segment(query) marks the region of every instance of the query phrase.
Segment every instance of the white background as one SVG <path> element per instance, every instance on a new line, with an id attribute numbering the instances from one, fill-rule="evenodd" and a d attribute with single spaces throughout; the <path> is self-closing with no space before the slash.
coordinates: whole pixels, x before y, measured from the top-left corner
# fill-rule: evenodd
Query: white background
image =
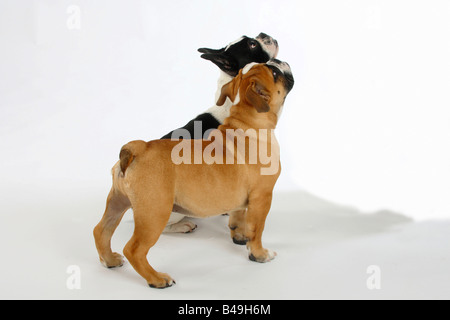
<path id="1" fill-rule="evenodd" d="M 213 64 L 199 58 L 198 47 L 220 48 L 244 34 L 251 36 L 264 32 L 276 38 L 280 44 L 279 58 L 291 64 L 296 83 L 287 100 L 277 133 L 281 145 L 283 172 L 276 189 L 278 193 L 306 191 L 329 201 L 354 207 L 360 213 L 395 211 L 419 221 L 450 218 L 450 1 L 255 1 L 102 1 L 0 0 L 0 193 L 4 206 L 1 229 L 4 243 L 11 254 L 22 255 L 15 245 L 34 244 L 46 231 L 49 243 L 60 242 L 49 235 L 56 228 L 59 234 L 66 234 L 54 222 L 77 224 L 85 222 L 87 232 L 76 236 L 81 242 L 92 245 L 90 230 L 100 218 L 110 183 L 109 170 L 117 159 L 120 147 L 129 140 L 158 138 L 212 106 L 219 72 Z M 80 29 L 70 29 L 73 16 L 70 5 L 80 9 Z M 40 226 L 42 232 L 29 232 L 31 225 Z M 35 244 L 35 256 L 46 250 Z"/>

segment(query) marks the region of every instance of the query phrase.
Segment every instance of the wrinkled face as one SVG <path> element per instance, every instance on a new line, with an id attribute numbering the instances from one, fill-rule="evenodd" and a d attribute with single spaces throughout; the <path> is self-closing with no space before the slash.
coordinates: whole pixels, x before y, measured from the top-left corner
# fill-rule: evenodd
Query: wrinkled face
<path id="1" fill-rule="evenodd" d="M 287 63 L 274 59 L 265 64 L 252 64 L 247 66 L 229 83 L 222 88 L 222 93 L 216 105 L 223 105 L 227 97 L 234 101 L 239 93 L 240 101 L 244 101 L 245 103 L 254 107 L 258 113 L 271 112 L 279 115 L 287 95 L 293 87 L 294 81 L 290 67 Z"/>
<path id="2" fill-rule="evenodd" d="M 202 53 L 201 57 L 214 63 L 224 72 L 233 77 L 237 75 L 240 69 L 252 62 L 262 63 L 270 60 L 276 57 L 278 53 L 278 44 L 276 40 L 264 33 L 260 33 L 256 38 L 251 38 L 244 36 L 233 42 L 221 49 L 215 50 L 216 49 L 201 48 L 197 50 Z"/>

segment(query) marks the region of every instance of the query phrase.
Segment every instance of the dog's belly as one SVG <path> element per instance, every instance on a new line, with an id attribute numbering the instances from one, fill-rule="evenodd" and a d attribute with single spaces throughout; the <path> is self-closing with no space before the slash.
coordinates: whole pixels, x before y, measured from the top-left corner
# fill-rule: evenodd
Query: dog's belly
<path id="1" fill-rule="evenodd" d="M 178 201 L 179 203 L 175 203 L 173 207 L 173 211 L 191 217 L 205 217 L 214 216 L 238 210 L 242 210 L 246 208 L 246 200 L 241 202 L 240 204 L 233 205 L 233 203 L 227 201 L 222 203 L 221 202 L 217 202 L 213 205 L 204 204 L 199 206 L 198 203 L 194 203 L 188 200 L 182 199 L 185 201 Z"/>
<path id="2" fill-rule="evenodd" d="M 211 189 L 209 190 L 201 190 L 204 192 L 188 192 L 190 193 L 176 196 L 174 207 L 175 211 L 188 216 L 197 217 L 206 217 L 213 216 L 246 208 L 248 201 L 247 192 L 238 192 L 235 190 L 229 194 L 227 194 L 226 190 L 224 194 L 218 194 Z"/>
<path id="3" fill-rule="evenodd" d="M 239 165 L 223 165 L 225 171 L 216 171 L 214 166 L 204 166 L 197 171 L 192 166 L 187 170 L 183 172 L 179 172 L 178 176 L 183 178 L 177 179 L 175 195 L 175 203 L 174 208 L 176 212 L 195 217 L 205 217 L 212 216 L 243 209 L 247 207 L 248 199 L 248 186 L 245 172 L 240 172 Z"/>

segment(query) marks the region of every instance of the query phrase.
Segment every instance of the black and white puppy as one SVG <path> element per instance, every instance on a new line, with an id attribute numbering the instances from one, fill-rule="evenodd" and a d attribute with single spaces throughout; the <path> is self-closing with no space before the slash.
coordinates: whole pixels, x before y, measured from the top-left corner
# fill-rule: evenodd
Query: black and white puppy
<path id="1" fill-rule="evenodd" d="M 244 36 L 233 42 L 221 49 L 215 49 L 201 48 L 197 50 L 202 53 L 201 57 L 214 63 L 220 68 L 221 72 L 218 83 L 215 99 L 216 102 L 220 95 L 221 90 L 224 85 L 229 82 L 238 74 L 239 70 L 243 68 L 251 62 L 262 63 L 266 62 L 276 57 L 278 52 L 278 44 L 276 40 L 264 33 L 260 33 L 256 38 L 252 38 Z M 189 122 L 183 127 L 175 130 L 165 135 L 161 139 L 179 138 L 181 135 L 178 130 L 183 129 L 189 131 L 191 139 L 202 139 L 206 131 L 218 128 L 229 115 L 232 104 L 228 98 L 225 105 L 220 107 L 216 105 L 213 106 Z M 201 135 L 199 136 L 194 134 L 194 125 L 196 121 L 198 126 L 201 121 Z"/>
<path id="2" fill-rule="evenodd" d="M 265 33 L 261 33 L 255 38 L 243 36 L 221 49 L 215 49 L 201 48 L 197 50 L 202 53 L 201 57 L 214 63 L 220 68 L 221 72 L 218 82 L 214 101 L 218 101 L 223 85 L 229 82 L 238 74 L 240 69 L 253 62 L 258 63 L 264 63 L 276 57 L 279 49 L 277 41 Z M 224 105 L 219 107 L 215 105 L 210 108 L 190 121 L 183 127 L 175 130 L 162 137 L 161 139 L 182 138 L 188 131 L 191 139 L 202 139 L 207 131 L 218 128 L 230 114 L 230 110 L 232 103 L 228 98 Z M 172 212 L 164 232 L 169 233 L 186 233 L 191 232 L 197 227 L 194 223 L 188 220 L 184 219 L 185 215 L 177 212 Z"/>

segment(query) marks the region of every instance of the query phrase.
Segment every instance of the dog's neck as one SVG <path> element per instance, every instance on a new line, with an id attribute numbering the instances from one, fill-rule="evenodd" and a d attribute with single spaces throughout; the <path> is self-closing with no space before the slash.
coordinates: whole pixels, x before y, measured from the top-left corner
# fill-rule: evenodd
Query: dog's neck
<path id="1" fill-rule="evenodd" d="M 275 160 L 274 163 L 279 163 L 280 153 L 279 145 L 274 133 L 277 122 L 277 115 L 271 111 L 264 113 L 258 113 L 254 107 L 244 102 L 240 102 L 232 106 L 230 111 L 230 116 L 226 118 L 224 122 L 218 129 L 225 139 L 226 143 L 225 145 L 227 149 L 234 150 L 236 159 L 247 159 L 244 161 L 249 161 L 249 156 L 252 151 L 257 152 L 250 146 L 256 146 L 255 141 L 260 151 L 265 148 L 267 155 L 270 155 L 270 159 Z M 240 149 L 239 145 L 240 141 L 244 141 L 244 150 Z M 274 172 L 270 173 L 266 173 L 272 175 L 279 172 L 278 169 Z M 246 142 L 248 138 L 248 143 Z"/>
<path id="2" fill-rule="evenodd" d="M 275 129 L 278 119 L 277 115 L 271 111 L 263 113 L 258 113 L 254 107 L 249 105 L 244 102 L 238 102 L 237 104 L 232 106 L 230 110 L 230 115 L 224 120 L 223 124 L 219 128 L 220 130 L 233 129 L 243 129 L 244 131 L 250 129 Z"/>

